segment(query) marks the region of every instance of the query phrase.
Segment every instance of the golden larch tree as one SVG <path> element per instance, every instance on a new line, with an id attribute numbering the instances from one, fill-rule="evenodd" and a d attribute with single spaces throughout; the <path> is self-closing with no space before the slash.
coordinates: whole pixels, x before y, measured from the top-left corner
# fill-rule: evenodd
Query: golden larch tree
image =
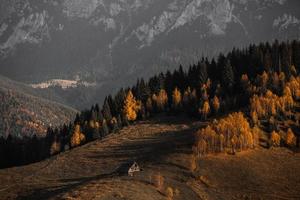
<path id="1" fill-rule="evenodd" d="M 218 97 L 216 96 L 214 96 L 212 103 L 213 108 L 215 113 L 219 113 L 218 112 L 220 108 L 220 102 Z"/>
<path id="2" fill-rule="evenodd" d="M 156 102 L 157 108 L 161 111 L 163 111 L 168 101 L 168 97 L 166 91 L 163 89 L 161 89 L 157 97 L 156 98 Z"/>
<path id="3" fill-rule="evenodd" d="M 281 137 L 280 136 L 276 131 L 273 131 L 271 134 L 271 138 L 270 139 L 271 145 L 276 147 L 280 146 Z"/>
<path id="4" fill-rule="evenodd" d="M 177 86 L 173 91 L 172 96 L 172 100 L 173 106 L 175 109 L 179 107 L 181 103 L 182 100 L 181 93 L 178 89 Z"/>
<path id="5" fill-rule="evenodd" d="M 126 117 L 128 121 L 132 121 L 136 120 L 137 116 L 137 113 L 141 107 L 137 101 L 136 100 L 131 91 L 132 90 L 129 90 L 126 97 L 124 104 L 123 110 Z"/>
<path id="6" fill-rule="evenodd" d="M 203 104 L 202 108 L 200 109 L 199 110 L 202 115 L 203 119 L 206 120 L 207 118 L 208 113 L 209 115 L 210 110 L 210 106 L 208 101 L 205 101 Z"/>
<path id="7" fill-rule="evenodd" d="M 71 147 L 75 147 L 78 146 L 85 141 L 85 135 L 81 132 L 80 127 L 80 125 L 78 124 L 76 125 L 75 126 L 74 131 L 72 136 L 71 139 L 70 144 L 71 142 Z"/>
<path id="8" fill-rule="evenodd" d="M 289 128 L 287 132 L 286 139 L 286 144 L 291 147 L 297 146 L 296 145 L 296 138 L 292 130 Z"/>
<path id="9" fill-rule="evenodd" d="M 51 146 L 50 151 L 50 155 L 54 155 L 60 152 L 61 150 L 61 143 L 59 142 L 55 139 Z"/>

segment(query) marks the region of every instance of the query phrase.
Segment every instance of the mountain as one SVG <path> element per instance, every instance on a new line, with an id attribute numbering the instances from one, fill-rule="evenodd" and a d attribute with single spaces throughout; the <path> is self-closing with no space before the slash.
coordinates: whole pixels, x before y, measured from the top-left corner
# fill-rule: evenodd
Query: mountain
<path id="1" fill-rule="evenodd" d="M 4 77 L 0 76 L 0 123 L 0 137 L 6 137 L 11 134 L 12 135 L 20 137 L 27 136 L 31 136 L 35 134 L 39 136 L 44 136 L 46 133 L 48 127 L 52 126 L 56 127 L 64 123 L 68 123 L 73 120 L 75 115 L 78 111 L 76 110 L 58 103 L 44 99 L 41 94 L 30 87 L 25 85 L 8 79 Z"/>
<path id="2" fill-rule="evenodd" d="M 31 84 L 38 84 L 55 80 L 75 80 L 79 77 L 82 82 L 97 83 L 83 87 L 91 89 L 88 93 L 89 97 L 79 103 L 66 100 L 68 104 L 80 108 L 102 99 L 108 92 L 115 91 L 121 85 L 127 85 L 133 83 L 137 77 L 148 77 L 156 72 L 176 67 L 180 64 L 187 65 L 196 61 L 202 56 L 214 56 L 221 51 L 225 52 L 234 47 L 241 47 L 262 41 L 297 39 L 300 33 L 300 16 L 299 12 L 300 4 L 299 0 L 253 0 L 249 1 L 243 0 L 167 0 L 161 1 L 155 0 L 50 0 L 36 1 L 32 0 L 2 0 L 0 11 L 0 73 L 13 79 Z M 79 90 L 68 88 L 69 94 L 68 99 L 76 99 Z"/>

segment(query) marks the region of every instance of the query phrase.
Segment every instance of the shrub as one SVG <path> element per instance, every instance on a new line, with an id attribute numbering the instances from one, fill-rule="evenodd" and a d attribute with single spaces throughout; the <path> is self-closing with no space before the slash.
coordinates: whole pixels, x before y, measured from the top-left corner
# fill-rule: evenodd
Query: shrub
<path id="1" fill-rule="evenodd" d="M 50 155 L 54 155 L 60 152 L 61 150 L 61 144 L 57 141 L 55 140 L 52 144 L 50 150 Z"/>
<path id="2" fill-rule="evenodd" d="M 172 200 L 174 195 L 173 189 L 171 187 L 167 187 L 166 191 L 166 195 L 168 200 Z"/>
<path id="3" fill-rule="evenodd" d="M 163 191 L 164 183 L 164 178 L 160 173 L 154 176 L 154 185 L 157 189 L 159 191 Z"/>

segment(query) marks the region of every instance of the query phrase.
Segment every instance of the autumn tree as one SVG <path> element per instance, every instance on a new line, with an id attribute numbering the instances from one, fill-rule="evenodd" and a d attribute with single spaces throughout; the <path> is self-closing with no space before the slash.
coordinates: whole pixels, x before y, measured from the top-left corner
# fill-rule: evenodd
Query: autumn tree
<path id="1" fill-rule="evenodd" d="M 193 154 L 192 154 L 189 161 L 189 169 L 192 173 L 196 171 L 197 167 L 197 159 L 195 155 Z"/>
<path id="2" fill-rule="evenodd" d="M 166 192 L 166 194 L 167 200 L 172 200 L 174 196 L 174 192 L 172 187 L 167 187 Z"/>
<path id="3" fill-rule="evenodd" d="M 163 192 L 164 186 L 164 177 L 159 173 L 155 175 L 153 179 L 154 179 L 153 182 L 154 180 L 154 185 L 157 189 L 158 191 Z"/>
<path id="4" fill-rule="evenodd" d="M 137 113 L 141 106 L 136 100 L 131 91 L 132 90 L 129 90 L 126 97 L 124 104 L 124 106 L 123 111 L 128 121 L 132 121 L 136 120 L 137 116 Z"/>
<path id="5" fill-rule="evenodd" d="M 203 119 L 206 120 L 208 115 L 210 111 L 210 106 L 208 101 L 205 101 L 203 104 L 202 108 L 200 110 L 199 108 L 199 112 L 201 113 Z"/>
<path id="6" fill-rule="evenodd" d="M 281 138 L 279 134 L 275 131 L 274 130 L 271 134 L 270 140 L 271 146 L 277 147 L 280 146 Z"/>
<path id="7" fill-rule="evenodd" d="M 216 112 L 216 115 L 219 111 L 220 107 L 220 102 L 218 97 L 216 96 L 215 95 L 212 101 L 212 106 L 215 114 Z"/>
<path id="8" fill-rule="evenodd" d="M 161 89 L 158 94 L 159 95 L 155 95 L 155 93 L 152 98 L 152 99 L 155 103 L 158 110 L 159 111 L 164 111 L 166 105 L 168 101 L 168 97 L 166 91 L 163 89 Z"/>
<path id="9" fill-rule="evenodd" d="M 287 132 L 286 139 L 286 144 L 291 147 L 297 146 L 296 145 L 296 137 L 290 127 Z"/>
<path id="10" fill-rule="evenodd" d="M 181 98 L 181 93 L 178 89 L 177 87 L 173 90 L 172 99 L 172 107 L 176 110 L 178 110 L 179 106 L 180 107 L 182 96 Z"/>
<path id="11" fill-rule="evenodd" d="M 55 139 L 52 144 L 50 150 L 50 155 L 54 155 L 60 152 L 61 150 L 61 143 Z"/>
<path id="12" fill-rule="evenodd" d="M 247 120 L 241 112 L 231 114 L 224 118 L 218 121 L 216 120 L 210 125 L 205 128 L 198 130 L 195 134 L 195 139 L 196 137 L 195 143 L 193 147 L 193 152 L 199 156 L 206 155 L 204 154 L 211 153 L 224 152 L 229 148 L 233 154 L 237 149 L 242 150 L 246 149 L 253 148 L 258 145 L 259 135 L 254 132 L 251 128 Z"/>
<path id="13" fill-rule="evenodd" d="M 75 147 L 80 145 L 81 144 L 85 141 L 85 136 L 81 131 L 80 125 L 78 124 L 76 125 L 75 126 L 74 131 L 71 137 L 71 142 L 70 140 L 71 147 Z"/>

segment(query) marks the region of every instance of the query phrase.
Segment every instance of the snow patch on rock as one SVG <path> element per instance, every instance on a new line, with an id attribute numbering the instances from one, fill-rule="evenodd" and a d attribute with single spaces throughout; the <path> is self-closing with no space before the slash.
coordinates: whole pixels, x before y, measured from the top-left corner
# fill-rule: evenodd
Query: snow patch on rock
<path id="1" fill-rule="evenodd" d="M 92 87 L 96 86 L 96 83 L 92 83 L 84 81 L 82 81 L 78 79 L 74 80 L 56 79 L 52 79 L 47 81 L 35 84 L 30 84 L 31 87 L 37 89 L 46 89 L 52 87 L 59 87 L 63 89 L 76 88 L 80 86 L 87 87 Z"/>
<path id="2" fill-rule="evenodd" d="M 293 25 L 297 25 L 300 24 L 300 20 L 294 16 L 285 13 L 285 14 L 277 18 L 273 21 L 273 27 L 279 27 L 280 31 L 281 30 L 287 29 L 289 26 Z"/>

